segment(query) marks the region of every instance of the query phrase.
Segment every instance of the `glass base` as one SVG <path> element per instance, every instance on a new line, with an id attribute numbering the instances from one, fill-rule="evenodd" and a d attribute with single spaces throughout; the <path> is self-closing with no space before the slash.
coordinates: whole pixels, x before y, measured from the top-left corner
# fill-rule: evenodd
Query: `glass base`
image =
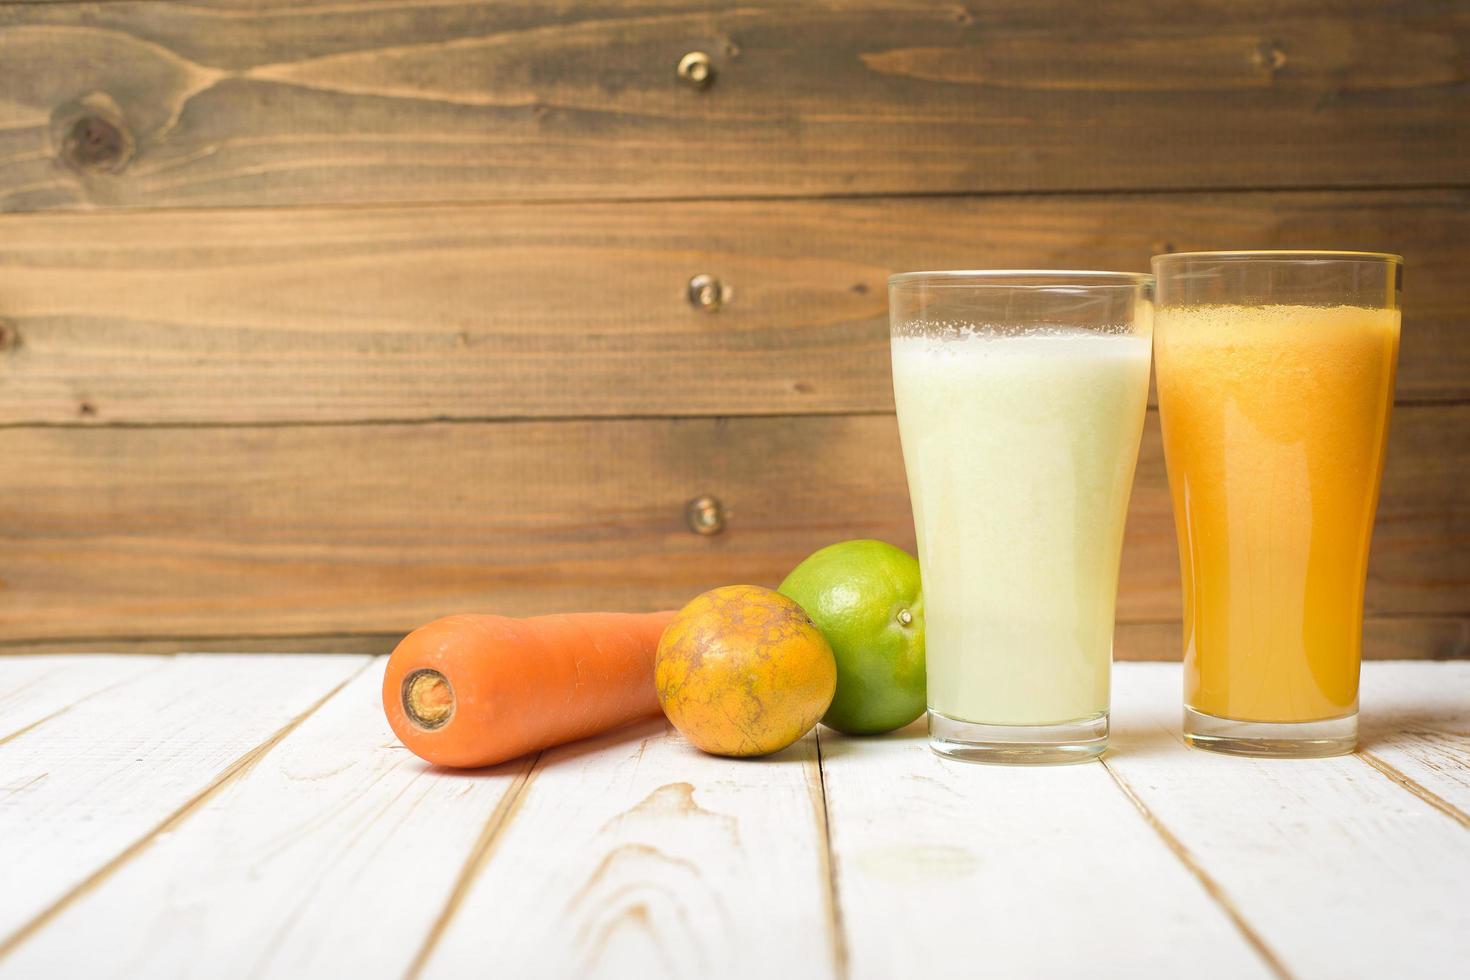
<path id="1" fill-rule="evenodd" d="M 1183 738 L 1191 746 L 1212 751 L 1245 756 L 1275 758 L 1320 758 L 1352 753 L 1357 741 L 1357 713 L 1341 718 L 1322 721 L 1295 723 L 1272 723 L 1232 720 L 1209 715 L 1185 706 L 1183 720 Z"/>
<path id="2" fill-rule="evenodd" d="M 1020 765 L 1051 765 L 1084 762 L 1095 758 L 1106 749 L 1109 733 L 1109 717 L 1107 712 L 1087 718 L 1051 725 L 1029 726 L 1006 726 L 966 722 L 929 710 L 928 715 L 931 748 L 940 756 L 969 762 Z"/>

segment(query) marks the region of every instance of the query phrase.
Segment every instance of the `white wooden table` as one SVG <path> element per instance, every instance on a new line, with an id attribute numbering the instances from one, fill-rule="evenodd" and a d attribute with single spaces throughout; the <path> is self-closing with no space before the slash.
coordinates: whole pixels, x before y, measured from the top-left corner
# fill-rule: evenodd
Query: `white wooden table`
<path id="1" fill-rule="evenodd" d="M 1362 751 L 1320 761 L 1256 762 L 1187 750 L 1178 738 L 1179 667 L 1120 663 L 1115 674 L 1113 747 L 1100 763 L 1044 769 L 982 767 L 942 761 L 927 750 L 921 729 L 864 741 L 821 730 L 772 760 L 728 761 L 701 755 L 658 721 L 471 775 L 431 770 L 395 743 L 379 710 L 380 661 L 354 656 L 0 657 L 0 977 L 742 977 L 1233 977 L 1442 977 L 1470 974 L 1470 663 L 1376 663 L 1365 666 Z"/>

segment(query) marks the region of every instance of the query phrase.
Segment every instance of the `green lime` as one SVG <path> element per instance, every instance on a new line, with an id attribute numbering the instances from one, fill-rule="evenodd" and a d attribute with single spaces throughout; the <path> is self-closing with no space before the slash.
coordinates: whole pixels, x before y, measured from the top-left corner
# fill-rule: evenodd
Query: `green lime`
<path id="1" fill-rule="evenodd" d="M 923 604 L 919 566 L 915 558 L 897 547 L 877 540 L 851 540 L 826 547 L 809 556 L 788 575 L 778 591 L 799 603 L 818 626 L 834 652 L 837 665 L 837 692 L 822 722 L 846 734 L 876 734 L 903 727 L 925 711 L 926 687 Z"/>

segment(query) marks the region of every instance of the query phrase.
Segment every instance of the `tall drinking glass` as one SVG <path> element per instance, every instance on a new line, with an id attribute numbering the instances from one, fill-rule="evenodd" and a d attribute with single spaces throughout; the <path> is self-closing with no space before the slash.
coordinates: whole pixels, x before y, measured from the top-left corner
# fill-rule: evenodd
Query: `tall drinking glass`
<path id="1" fill-rule="evenodd" d="M 1359 669 L 1366 570 L 1389 423 L 1399 340 L 1401 260 L 1397 255 L 1343 252 L 1222 252 L 1170 254 L 1152 259 L 1158 282 L 1155 347 L 1159 408 L 1180 553 L 1184 606 L 1184 737 L 1198 747 L 1249 755 L 1303 757 L 1348 753 L 1356 744 Z"/>
<path id="2" fill-rule="evenodd" d="M 982 762 L 1039 763 L 1081 761 L 1106 747 L 1114 612 L 1122 533 L 1145 412 L 1149 379 L 1152 276 L 1120 273 L 991 271 L 911 273 L 889 279 L 893 379 L 900 431 L 917 534 L 924 598 L 931 746 L 942 755 Z"/>

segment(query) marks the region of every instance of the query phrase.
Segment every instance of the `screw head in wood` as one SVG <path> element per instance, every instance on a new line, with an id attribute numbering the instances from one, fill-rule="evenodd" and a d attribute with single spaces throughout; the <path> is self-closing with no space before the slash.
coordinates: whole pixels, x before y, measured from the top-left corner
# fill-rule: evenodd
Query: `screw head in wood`
<path id="1" fill-rule="evenodd" d="M 686 522 L 690 530 L 699 535 L 708 536 L 720 533 L 725 528 L 725 516 L 721 502 L 715 497 L 708 495 L 702 495 L 687 502 L 685 512 Z"/>
<path id="2" fill-rule="evenodd" d="M 1287 63 L 1287 55 L 1278 42 L 1271 40 L 1264 40 L 1251 53 L 1251 58 L 1256 67 L 1272 75 L 1281 70 Z"/>
<path id="3" fill-rule="evenodd" d="M 716 312 L 722 306 L 724 297 L 724 287 L 720 280 L 708 274 L 700 274 L 691 278 L 688 284 L 688 299 L 692 306 L 705 312 Z"/>
<path id="4" fill-rule="evenodd" d="M 701 51 L 692 51 L 684 55 L 678 63 L 677 76 L 696 88 L 705 88 L 713 81 L 714 71 L 712 63 L 708 55 Z"/>

